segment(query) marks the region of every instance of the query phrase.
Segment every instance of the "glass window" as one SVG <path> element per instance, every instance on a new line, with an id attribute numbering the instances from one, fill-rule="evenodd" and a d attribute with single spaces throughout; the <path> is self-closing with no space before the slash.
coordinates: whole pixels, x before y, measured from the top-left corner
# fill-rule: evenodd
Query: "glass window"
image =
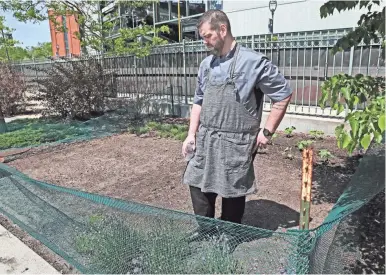
<path id="1" fill-rule="evenodd" d="M 205 1 L 201 0 L 190 0 L 189 3 L 189 15 L 193 15 L 200 14 L 205 12 Z"/>
<path id="2" fill-rule="evenodd" d="M 215 9 L 222 10 L 223 8 L 223 1 L 221 0 L 209 0 L 208 3 L 208 9 Z"/>

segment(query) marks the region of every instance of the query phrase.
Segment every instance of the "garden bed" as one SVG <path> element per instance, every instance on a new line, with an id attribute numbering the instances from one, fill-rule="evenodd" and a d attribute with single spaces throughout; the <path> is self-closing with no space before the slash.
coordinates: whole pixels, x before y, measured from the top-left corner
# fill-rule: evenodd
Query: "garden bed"
<path id="1" fill-rule="evenodd" d="M 32 177 L 46 182 L 108 196 L 191 213 L 193 212 L 187 186 L 180 184 L 186 163 L 181 155 L 182 141 L 186 134 L 186 119 L 170 119 L 162 122 L 152 122 L 129 127 L 129 132 L 89 141 L 32 148 L 7 164 Z M 254 163 L 258 185 L 258 193 L 248 196 L 243 223 L 262 228 L 273 230 L 284 228 L 297 228 L 299 223 L 299 214 L 302 158 L 300 149 L 303 141 L 310 140 L 314 143 L 315 160 L 313 178 L 313 186 L 310 228 L 317 227 L 324 219 L 347 185 L 359 162 L 359 154 L 349 158 L 344 151 L 337 149 L 335 138 L 324 136 L 320 133 L 314 132 L 310 135 L 287 131 L 279 133 L 266 150 L 260 151 Z M 46 253 L 42 253 L 45 259 L 52 264 L 55 257 Z M 221 202 L 219 198 L 217 206 L 216 217 L 220 216 Z M 39 246 L 34 243 L 34 249 L 39 251 Z"/>
<path id="2" fill-rule="evenodd" d="M 188 188 L 180 183 L 186 165 L 181 155 L 181 147 L 186 127 L 183 120 L 173 121 L 176 126 L 154 123 L 150 123 L 140 128 L 131 128 L 131 132 L 79 143 L 60 145 L 43 149 L 35 148 L 8 164 L 33 178 L 55 184 L 109 196 L 192 213 L 192 208 Z M 337 148 L 335 139 L 318 134 L 312 136 L 295 132 L 288 137 L 286 133 L 279 133 L 266 150 L 260 151 L 254 163 L 258 186 L 258 193 L 248 196 L 245 216 L 243 222 L 250 225 L 275 230 L 281 227 L 297 227 L 299 218 L 301 171 L 301 153 L 297 145 L 303 140 L 312 140 L 314 145 L 315 158 L 311 215 L 311 227 L 317 227 L 323 220 L 344 189 L 358 164 L 358 156 L 348 157 L 346 153 Z M 220 199 L 216 215 L 219 217 Z M 326 159 L 329 154 L 334 155 Z"/>

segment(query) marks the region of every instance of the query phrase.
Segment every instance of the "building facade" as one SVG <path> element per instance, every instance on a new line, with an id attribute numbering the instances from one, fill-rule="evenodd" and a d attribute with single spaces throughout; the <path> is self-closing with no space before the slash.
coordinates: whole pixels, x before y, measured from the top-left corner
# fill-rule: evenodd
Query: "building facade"
<path id="1" fill-rule="evenodd" d="M 277 5 L 273 17 L 269 7 L 269 0 L 260 1 L 244 0 L 212 0 L 208 1 L 204 0 L 161 0 L 142 9 L 130 9 L 121 7 L 117 1 L 112 0 L 108 1 L 101 1 L 102 20 L 115 20 L 115 26 L 110 36 L 112 38 L 117 37 L 119 28 L 134 28 L 138 26 L 143 22 L 149 25 L 159 26 L 164 25 L 169 26 L 170 34 L 160 34 L 171 42 L 178 42 L 183 39 L 188 40 L 198 40 L 200 39 L 196 29 L 196 25 L 199 18 L 207 9 L 220 9 L 227 13 L 232 26 L 232 32 L 234 36 L 246 36 L 268 34 L 272 31 L 279 34 L 283 33 L 306 32 L 352 28 L 356 26 L 359 19 L 362 14 L 368 12 L 365 8 L 361 10 L 357 8 L 332 15 L 322 19 L 320 15 L 320 8 L 326 0 L 276 0 Z M 272 19 L 272 29 L 269 28 L 269 23 Z M 380 2 L 384 4 L 384 0 Z M 375 7 L 374 10 L 379 8 Z"/>
<path id="2" fill-rule="evenodd" d="M 49 16 L 54 16 L 59 26 L 65 26 L 64 31 L 58 30 L 53 21 L 49 20 L 50 31 L 53 57 L 64 57 L 79 56 L 81 53 L 81 45 L 79 40 L 76 36 L 76 33 L 79 32 L 79 26 L 77 22 L 74 14 L 62 15 L 56 15 L 52 9 L 48 11 Z"/>
<path id="3" fill-rule="evenodd" d="M 337 29 L 352 28 L 356 26 L 361 15 L 368 12 L 366 8 L 361 9 L 357 8 L 339 13 L 335 11 L 334 15 L 322 19 L 320 15 L 320 8 L 326 1 L 322 0 L 278 0 L 276 9 L 274 13 L 273 29 L 273 33 L 305 32 Z M 223 11 L 227 13 L 232 25 L 232 31 L 235 36 L 245 36 L 269 33 L 268 24 L 269 20 L 272 16 L 269 7 L 269 0 L 259 1 L 237 0 L 239 1 L 226 0 L 222 0 Z M 374 7 L 374 10 L 382 10 L 379 8 Z"/>

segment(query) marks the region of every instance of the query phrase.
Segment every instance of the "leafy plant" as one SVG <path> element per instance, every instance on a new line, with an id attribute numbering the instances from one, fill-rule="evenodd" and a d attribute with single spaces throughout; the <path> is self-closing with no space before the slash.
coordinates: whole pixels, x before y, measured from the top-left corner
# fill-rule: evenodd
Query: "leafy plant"
<path id="1" fill-rule="evenodd" d="M 292 132 L 293 134 L 293 132 L 296 128 L 293 126 L 285 128 L 284 133 L 285 131 L 286 137 L 287 137 L 289 138 L 293 136 Z"/>
<path id="2" fill-rule="evenodd" d="M 357 147 L 361 146 L 366 150 L 369 146 L 373 136 L 376 142 L 380 144 L 385 128 L 385 87 L 384 78 L 378 77 L 365 76 L 361 74 L 355 76 L 351 76 L 346 74 L 339 74 L 334 76 L 330 79 L 325 81 L 322 86 L 322 96 L 319 101 L 320 106 L 324 109 L 328 102 L 332 107 L 339 114 L 344 111 L 346 105 L 347 111 L 344 121 L 349 123 L 351 130 L 346 130 L 343 124 L 337 126 L 335 132 L 338 142 L 338 147 L 346 150 L 351 154 Z"/>
<path id="3" fill-rule="evenodd" d="M 105 99 L 112 90 L 112 72 L 106 73 L 102 67 L 101 61 L 96 58 L 89 58 L 88 60 L 84 60 L 65 62 L 57 62 L 53 63 L 52 67 L 47 69 L 35 69 L 43 72 L 47 75 L 43 78 L 34 79 L 34 83 L 39 84 L 37 90 L 34 94 L 34 99 L 39 100 L 46 109 L 45 114 L 58 114 L 64 118 L 85 120 L 90 118 L 95 115 L 103 113 L 105 104 Z"/>
<path id="4" fill-rule="evenodd" d="M 320 151 L 319 149 L 318 156 L 325 162 L 329 162 L 330 159 L 334 157 L 331 153 L 331 152 L 326 149 L 321 149 Z"/>
<path id="5" fill-rule="evenodd" d="M 324 132 L 320 130 L 310 130 L 309 133 L 311 137 L 311 139 L 316 139 L 314 140 L 323 139 Z"/>
<path id="6" fill-rule="evenodd" d="M 322 96 L 319 101 L 319 105 L 323 108 L 329 103 L 332 108 L 341 114 L 346 108 L 345 123 L 347 121 L 351 129 L 346 130 L 343 123 L 335 128 L 335 132 L 338 142 L 338 147 L 344 149 L 350 154 L 359 147 L 368 148 L 373 138 L 377 144 L 382 141 L 385 128 L 385 78 L 366 76 L 359 74 L 352 76 L 345 74 L 338 74 L 325 81 L 322 86 Z M 320 16 L 323 18 L 334 14 L 335 10 L 339 12 L 356 8 L 367 8 L 368 12 L 361 15 L 355 28 L 342 38 L 338 39 L 332 50 L 333 55 L 339 51 L 346 50 L 357 45 L 362 42 L 366 45 L 379 42 L 382 50 L 380 56 L 384 61 L 385 53 L 385 12 L 386 8 L 383 4 L 382 11 L 372 11 L 372 7 L 381 7 L 381 1 L 370 0 L 372 1 L 329 1 L 324 3 L 320 9 Z"/>
<path id="7" fill-rule="evenodd" d="M 301 140 L 303 141 L 299 141 L 297 144 L 298 149 L 301 151 L 306 148 L 310 146 L 314 141 L 310 140 Z"/>

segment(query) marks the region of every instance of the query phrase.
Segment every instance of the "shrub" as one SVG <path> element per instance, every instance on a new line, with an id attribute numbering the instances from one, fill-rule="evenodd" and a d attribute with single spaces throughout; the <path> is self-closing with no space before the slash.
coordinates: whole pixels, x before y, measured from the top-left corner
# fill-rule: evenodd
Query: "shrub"
<path id="1" fill-rule="evenodd" d="M 20 73 L 18 72 L 8 64 L 0 62 L 0 104 L 4 115 L 9 116 L 15 115 L 19 113 L 24 110 L 25 104 L 25 95 L 26 87 L 24 83 Z"/>
<path id="2" fill-rule="evenodd" d="M 102 66 L 102 61 L 95 58 L 90 58 L 86 60 L 69 61 L 65 62 L 61 61 L 53 63 L 52 67 L 45 69 L 36 69 L 43 72 L 45 76 L 35 79 L 34 82 L 38 84 L 38 90 L 35 94 L 35 99 L 40 100 L 47 111 L 45 112 L 57 114 L 64 118 L 77 119 L 88 119 L 97 114 L 103 113 L 105 105 L 105 97 L 109 95 L 108 93 L 112 91 L 112 72 L 105 73 Z"/>

